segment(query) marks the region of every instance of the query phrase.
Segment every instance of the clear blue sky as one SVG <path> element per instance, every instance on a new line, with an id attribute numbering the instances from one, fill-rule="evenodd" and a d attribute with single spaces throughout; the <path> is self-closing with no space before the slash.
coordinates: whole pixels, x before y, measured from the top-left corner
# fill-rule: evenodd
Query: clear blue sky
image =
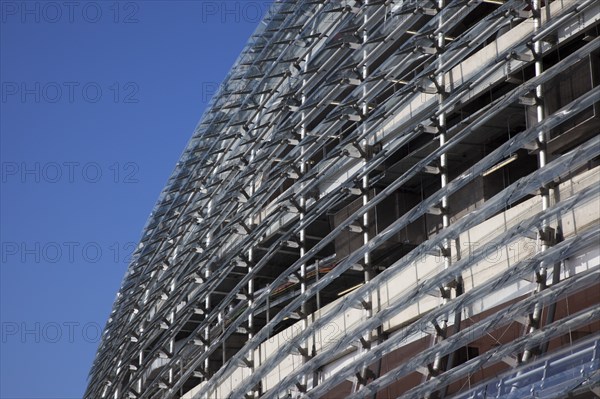
<path id="1" fill-rule="evenodd" d="M 0 342 L 0 399 L 28 398 L 81 398 L 102 329 L 127 266 L 127 259 L 158 196 L 193 131 L 214 89 L 223 79 L 267 8 L 268 1 L 92 1 L 58 2 L 1 0 L 0 63 L 1 230 L 0 311 L 2 338 Z"/>

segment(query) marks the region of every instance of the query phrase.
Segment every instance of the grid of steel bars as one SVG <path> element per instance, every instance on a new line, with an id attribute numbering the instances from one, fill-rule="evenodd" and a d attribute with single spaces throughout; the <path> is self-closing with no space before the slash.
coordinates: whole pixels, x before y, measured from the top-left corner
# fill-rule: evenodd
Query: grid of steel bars
<path id="1" fill-rule="evenodd" d="M 490 325 L 501 325 L 524 313 L 531 315 L 526 335 L 498 349 L 498 353 L 522 354 L 519 364 L 529 362 L 535 342 L 542 344 L 558 334 L 551 321 L 540 323 L 542 308 L 597 282 L 598 270 L 547 285 L 546 270 L 598 241 L 598 231 L 593 226 L 550 246 L 548 227 L 563 214 L 599 197 L 595 188 L 551 204 L 548 187 L 598 159 L 600 149 L 597 133 L 552 158 L 545 156 L 547 135 L 599 101 L 600 89 L 597 85 L 552 112 L 545 112 L 542 86 L 598 52 L 598 10 L 594 0 L 541 2 L 536 0 L 307 1 L 276 2 L 247 45 L 210 104 L 153 211 L 113 307 L 92 371 L 85 398 L 179 398 L 199 386 L 193 398 L 213 397 L 215 390 L 240 367 L 251 370 L 229 397 L 319 397 L 350 379 L 354 397 L 373 395 L 408 372 L 424 366 L 423 384 L 406 395 L 443 395 L 450 383 L 494 360 L 483 356 L 456 366 L 450 358 L 469 339 L 480 337 Z M 491 241 L 500 246 L 533 232 L 543 244 L 536 256 L 516 264 L 499 279 L 463 292 L 460 275 L 486 254 L 476 251 L 466 259 L 457 259 L 450 244 L 459 234 L 532 195 L 542 196 L 541 209 Z M 539 158 L 537 168 L 500 189 L 472 212 L 452 218 L 450 197 L 524 148 Z M 450 177 L 458 161 L 450 155 L 517 105 L 537 111 L 535 120 Z M 508 310 L 460 330 L 461 308 L 528 275 L 536 275 L 538 285 L 532 296 L 513 304 Z M 376 309 L 371 297 L 386 282 L 420 256 L 437 251 L 445 261 L 439 270 L 385 309 Z M 429 213 L 441 217 L 440 227 L 408 252 L 379 268 L 372 255 L 397 233 Z M 371 230 L 373 212 L 390 196 L 426 174 L 437 180 L 420 202 L 379 230 Z M 419 331 L 428 333 L 436 345 L 382 374 L 370 366 L 401 346 L 404 338 Z M 310 347 L 317 331 L 338 314 L 352 308 L 363 309 L 362 320 L 320 353 Z M 416 299 L 434 292 L 441 304 L 397 334 L 384 339 L 381 329 L 386 320 L 408 308 Z M 309 323 L 309 303 L 316 300 L 318 309 L 326 287 L 339 286 L 342 277 L 359 271 L 364 276 L 360 285 L 337 301 L 333 311 Z M 302 324 L 302 330 L 265 359 L 255 359 L 256 350 L 290 319 Z M 523 27 L 530 27 L 458 80 L 452 74 L 485 47 Z M 276 388 L 264 390 L 260 382 L 290 353 L 300 353 L 303 363 L 278 382 Z M 358 199 L 361 203 L 309 245 L 307 235 L 313 225 Z M 360 348 L 353 361 L 323 381 L 314 375 L 349 347 Z M 328 250 L 345 231 L 361 234 L 363 241 L 344 256 Z M 563 318 L 561 328 L 582 326 L 600 318 L 597 309 Z M 568 54 L 542 67 L 544 57 L 575 40 L 582 43 L 562 52 Z M 474 110 L 468 103 L 502 82 L 504 86 Z M 404 156 L 410 165 L 392 174 L 393 159 Z M 283 296 L 277 293 L 291 285 L 299 288 Z M 453 315 L 456 332 L 449 334 L 448 322 Z M 425 149 L 415 158 L 414 143 Z M 581 384 L 588 384 L 589 375 L 581 374 Z M 262 273 L 272 277 L 265 284 Z M 505 83 L 520 76 L 518 83 Z"/>

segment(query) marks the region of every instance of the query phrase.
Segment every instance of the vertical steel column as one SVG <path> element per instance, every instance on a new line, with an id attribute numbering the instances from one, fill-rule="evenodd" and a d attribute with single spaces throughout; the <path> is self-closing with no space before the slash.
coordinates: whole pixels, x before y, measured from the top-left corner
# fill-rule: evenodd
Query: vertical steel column
<path id="1" fill-rule="evenodd" d="M 137 389 L 138 393 L 141 393 L 142 391 L 142 386 L 143 382 L 141 376 L 138 380 L 137 385 Z M 139 354 L 138 363 L 140 365 L 144 364 L 143 363 L 143 350 L 140 350 Z"/>
<path id="2" fill-rule="evenodd" d="M 169 347 L 167 356 L 170 358 L 173 356 L 174 350 L 175 339 L 173 336 L 169 341 Z M 174 373 L 172 368 L 173 367 L 169 368 L 168 376 L 169 388 L 171 387 L 174 381 L 173 378 Z M 170 324 L 166 327 L 169 328 L 174 324 L 175 320 L 175 312 L 174 310 L 170 313 L 169 318 L 169 322 Z M 173 294 L 175 290 L 175 281 L 173 281 L 171 285 L 171 294 Z"/>
<path id="3" fill-rule="evenodd" d="M 302 81 L 301 103 L 301 107 L 305 106 L 306 98 L 306 94 L 305 89 L 306 81 L 305 77 L 308 71 L 308 65 L 310 57 L 308 53 L 304 60 L 303 73 L 304 77 Z M 300 267 L 300 290 L 302 295 L 306 292 L 307 272 L 306 267 L 306 263 L 302 263 Z M 299 231 L 299 254 L 300 258 L 304 257 L 306 252 L 306 241 L 305 230 L 304 228 Z M 306 200 L 302 186 L 301 191 L 301 195 L 299 199 L 299 218 L 300 224 L 305 220 L 305 212 Z M 302 330 L 308 329 L 308 310 L 306 305 L 303 301 L 300 312 Z M 300 143 L 306 138 L 306 125 L 305 121 L 306 115 L 304 109 L 301 113 Z M 300 173 L 299 179 L 306 173 L 306 166 L 305 151 L 302 146 L 299 169 Z M 308 341 L 300 343 L 301 349 L 301 354 L 303 357 L 303 364 L 309 359 Z M 308 379 L 307 375 L 303 374 L 300 383 L 302 391 L 307 388 Z"/>
<path id="4" fill-rule="evenodd" d="M 173 356 L 175 344 L 175 339 L 173 336 L 169 341 L 169 345 L 168 352 L 170 352 L 166 355 L 170 358 Z M 174 324 L 175 320 L 175 310 L 172 310 L 169 315 L 169 325 L 167 325 L 168 330 Z M 168 378 L 169 388 L 171 387 L 174 381 L 173 379 L 174 371 L 172 367 L 168 370 Z M 176 279 L 173 279 L 170 286 L 169 295 L 174 295 L 176 287 Z"/>
<path id="5" fill-rule="evenodd" d="M 227 348 L 226 344 L 226 340 L 222 340 L 221 351 L 221 360 L 222 364 L 225 364 L 227 359 L 226 356 L 226 348 Z M 225 322 L 224 312 L 219 312 L 217 315 L 218 324 L 221 324 L 223 327 L 222 326 L 222 331 L 224 331 L 224 326 Z"/>
<path id="6" fill-rule="evenodd" d="M 248 282 L 248 308 L 252 307 L 254 300 L 254 280 L 250 279 Z M 254 329 L 254 324 L 253 313 L 248 314 L 248 340 L 252 340 Z M 248 250 L 248 274 L 251 274 L 253 269 L 253 248 Z M 248 353 L 248 363 L 252 374 L 254 371 L 254 350 L 250 350 Z M 257 397 L 255 390 L 251 386 L 250 391 L 251 397 Z"/>
<path id="7" fill-rule="evenodd" d="M 116 386 L 114 392 L 113 398 L 115 399 L 119 399 L 119 390 L 120 392 L 119 386 Z M 119 374 L 120 364 L 121 366 L 121 361 L 119 361 L 117 369 L 117 375 Z"/>
<path id="8" fill-rule="evenodd" d="M 251 308 L 254 302 L 254 294 L 255 290 L 254 281 L 252 277 L 248 282 L 247 289 L 248 287 L 248 301 L 247 299 L 248 308 Z M 252 340 L 254 333 L 254 316 L 252 312 L 248 316 L 248 340 Z M 253 269 L 254 261 L 254 249 L 252 246 L 248 251 L 248 262 L 247 273 L 251 274 Z M 248 354 L 248 362 L 252 374 L 254 371 L 254 350 L 250 350 Z M 256 179 L 253 179 L 249 187 L 250 191 L 248 195 L 250 198 L 255 194 L 258 183 Z M 249 164 L 252 164 L 256 155 L 256 149 L 251 149 Z M 251 387 L 250 397 L 258 397 L 259 393 Z M 251 214 L 250 219 L 247 224 L 249 226 L 253 225 L 255 216 Z M 263 96 L 261 94 L 261 104 L 263 100 Z M 256 119 L 258 121 L 258 115 Z"/>
<path id="9" fill-rule="evenodd" d="M 169 360 L 171 356 L 170 355 L 174 353 L 174 340 L 173 338 L 169 340 Z M 173 383 L 173 368 L 169 368 L 168 376 L 169 388 Z M 171 320 L 174 321 L 174 320 L 175 319 Z"/>
<path id="10" fill-rule="evenodd" d="M 145 287 L 144 294 L 142 298 L 144 306 L 147 306 L 148 302 L 149 294 L 149 288 Z M 142 321 L 139 330 L 139 336 L 135 339 L 139 340 L 144 333 L 146 321 Z M 138 392 L 142 393 L 142 388 L 144 384 L 143 375 L 138 379 Z M 140 349 L 139 358 L 139 365 L 142 366 L 144 358 L 143 349 Z M 133 312 L 138 312 L 135 308 Z M 156 271 L 152 272 L 155 273 Z"/>
<path id="11" fill-rule="evenodd" d="M 367 56 L 367 52 L 366 47 L 363 47 L 363 64 L 361 76 L 362 76 L 363 93 L 362 110 L 362 118 L 365 119 L 368 113 L 368 106 L 366 98 L 367 91 L 366 84 L 366 80 L 368 75 Z M 367 205 L 369 201 L 369 178 L 366 173 L 362 180 L 362 199 L 363 205 Z M 363 243 L 368 245 L 369 239 L 369 222 L 368 211 L 363 214 L 362 226 L 363 228 Z M 364 256 L 365 271 L 364 273 L 365 285 L 371 280 L 371 268 L 370 253 L 366 252 Z M 365 155 L 365 159 L 363 161 L 363 165 L 366 166 L 368 161 L 368 142 L 364 139 L 361 145 Z M 364 29 L 362 38 L 363 46 L 366 46 L 368 38 L 368 33 L 366 29 Z M 363 20 L 364 24 L 366 25 L 368 21 L 368 8 L 365 8 L 365 14 Z M 367 133 L 367 126 L 366 122 L 363 122 L 363 134 Z M 371 311 L 367 308 L 367 317 L 371 317 Z M 369 7 L 369 1 L 365 0 L 365 7 Z"/>
<path id="12" fill-rule="evenodd" d="M 366 49 L 366 45 L 368 40 L 368 33 L 366 28 L 368 21 L 369 0 L 365 0 L 364 4 L 363 27 L 362 38 L 363 52 L 362 56 L 363 64 L 361 71 L 362 89 L 362 101 L 361 105 L 362 131 L 364 137 L 368 129 L 366 122 L 365 122 L 368 112 L 366 80 L 368 76 L 368 67 L 367 62 L 368 54 Z M 364 284 L 368 285 L 372 277 L 372 268 L 370 256 L 370 252 L 365 252 L 363 260 L 364 264 Z M 369 188 L 370 184 L 368 174 L 365 174 L 362 179 L 361 190 L 362 188 L 362 206 L 367 205 L 369 201 Z M 362 216 L 363 244 L 368 244 L 370 239 L 369 234 L 369 216 L 367 210 Z M 359 377 L 354 385 L 355 390 L 358 390 L 361 383 L 366 384 L 370 372 L 367 365 L 360 372 Z M 369 154 L 368 141 L 364 138 L 360 144 L 363 154 L 363 166 L 367 166 Z M 373 313 L 373 306 L 371 296 L 365 300 L 364 319 L 371 318 Z M 366 351 L 370 349 L 372 338 L 372 331 L 368 331 L 362 339 L 362 350 Z M 369 291 L 369 297 L 373 294 Z"/>
<path id="13" fill-rule="evenodd" d="M 204 329 L 204 350 L 207 351 L 210 345 L 210 327 L 208 323 L 207 323 Z M 204 361 L 204 374 L 207 381 L 209 377 L 209 356 Z M 205 310 L 207 315 L 211 307 L 210 293 L 206 295 L 205 302 Z M 207 205 L 207 220 L 210 218 L 212 210 L 212 198 Z M 209 265 L 207 266 L 204 273 L 205 281 L 209 281 L 211 273 Z M 209 232 L 206 238 L 206 247 L 208 248 L 211 242 L 211 233 Z M 205 396 L 205 399 L 209 397 L 208 392 Z"/>
<path id="14" fill-rule="evenodd" d="M 537 138 L 539 150 L 538 155 L 538 168 L 544 168 L 547 162 L 546 143 L 546 131 L 540 130 Z M 545 115 L 542 85 L 538 85 L 535 90 L 536 110 L 537 123 L 543 122 Z M 537 77 L 543 73 L 542 51 L 542 44 L 539 40 L 533 43 L 533 54 L 535 61 L 535 76 Z M 548 249 L 550 238 L 550 230 L 547 219 L 544 219 L 538 237 L 540 241 L 540 252 L 544 252 Z M 531 0 L 531 5 L 533 16 L 533 27 L 534 33 L 540 30 L 542 25 L 541 16 L 541 0 Z M 536 304 L 532 314 L 528 329 L 528 333 L 534 332 L 539 326 L 543 310 L 541 304 Z M 536 292 L 539 292 L 546 288 L 547 269 L 545 264 L 541 261 L 538 273 L 537 272 L 535 277 L 537 282 Z M 546 211 L 549 206 L 549 195 L 547 187 L 540 187 L 541 193 L 542 211 Z M 522 355 L 521 362 L 526 362 L 532 357 L 532 351 L 528 348 Z"/>
<path id="15" fill-rule="evenodd" d="M 306 88 L 307 81 L 306 77 L 309 71 L 309 64 L 312 54 L 312 50 L 306 54 L 304 58 L 301 100 L 301 107 L 303 107 L 307 101 Z M 306 198 L 304 194 L 304 182 L 301 187 L 301 195 L 299 199 L 299 222 L 302 223 L 306 215 Z M 301 147 L 300 152 L 299 179 L 306 175 L 308 160 L 305 155 L 306 151 L 304 147 Z M 306 293 L 307 283 L 307 267 L 306 263 L 302 263 L 300 267 L 300 278 L 301 294 Z M 299 254 L 301 258 L 305 256 L 306 252 L 306 233 L 303 227 L 299 233 Z M 305 302 L 303 302 L 300 310 L 302 322 L 302 330 L 308 329 L 308 314 L 309 310 Z M 314 355 L 309 348 L 309 342 L 308 340 L 300 344 L 303 358 L 303 363 L 307 361 Z M 307 132 L 305 119 L 306 115 L 304 108 L 301 113 L 300 144 L 306 138 Z M 306 390 L 308 387 L 308 375 L 303 373 L 300 384 L 302 389 Z M 313 36 L 317 29 L 317 20 L 314 20 L 310 34 Z M 313 353 L 314 347 L 315 336 L 313 335 L 312 339 Z M 319 12 L 323 4 L 317 6 L 316 12 Z M 316 384 L 314 377 L 312 385 Z M 318 263 L 316 266 L 318 274 Z"/>
<path id="16" fill-rule="evenodd" d="M 445 0 L 437 0 L 437 10 L 440 15 L 438 19 L 438 31 L 435 42 L 438 67 L 438 72 L 434 79 L 438 90 L 438 106 L 439 114 L 437 118 L 437 125 L 439 136 L 439 145 L 442 149 L 446 144 L 446 113 L 442 111 L 446 95 L 445 90 L 445 74 L 443 70 L 443 66 L 444 62 L 443 57 L 446 39 L 443 30 L 444 21 L 441 14 L 445 5 Z M 447 155 L 445 152 L 440 155 L 439 164 L 441 189 L 445 188 L 448 183 L 448 174 Z M 451 265 L 451 240 L 447 238 L 443 240 L 442 249 L 442 254 L 444 265 L 444 269 L 448 269 Z M 447 196 L 443 196 L 441 200 L 441 205 L 442 225 L 443 229 L 447 229 L 449 225 L 448 200 Z M 443 340 L 447 332 L 448 315 L 446 314 L 440 325 L 436 327 L 437 331 L 436 342 Z M 442 289 L 442 298 L 444 304 L 448 303 L 451 293 L 451 287 L 447 282 Z M 442 368 L 442 355 L 437 353 L 433 365 L 433 374 L 438 373 Z"/>

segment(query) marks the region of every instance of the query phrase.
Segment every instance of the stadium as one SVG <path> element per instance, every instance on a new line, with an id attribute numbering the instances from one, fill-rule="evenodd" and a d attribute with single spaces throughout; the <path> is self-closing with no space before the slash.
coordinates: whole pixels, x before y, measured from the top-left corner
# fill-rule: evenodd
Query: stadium
<path id="1" fill-rule="evenodd" d="M 115 301 L 90 374 L 85 398 L 188 399 L 213 398 L 589 398 L 600 397 L 600 136 L 600 8 L 595 0 L 339 0 L 275 1 L 208 106 L 150 216 Z"/>

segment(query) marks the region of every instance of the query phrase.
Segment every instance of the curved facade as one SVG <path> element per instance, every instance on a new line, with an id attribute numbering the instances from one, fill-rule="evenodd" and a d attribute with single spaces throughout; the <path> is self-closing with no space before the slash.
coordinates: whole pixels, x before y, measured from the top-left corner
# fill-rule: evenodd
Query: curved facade
<path id="1" fill-rule="evenodd" d="M 246 46 L 205 113 L 151 215 L 113 307 L 90 376 L 85 398 L 366 398 L 596 397 L 600 395 L 600 195 L 600 8 L 595 0 L 483 0 L 311 1 L 276 1 Z"/>

